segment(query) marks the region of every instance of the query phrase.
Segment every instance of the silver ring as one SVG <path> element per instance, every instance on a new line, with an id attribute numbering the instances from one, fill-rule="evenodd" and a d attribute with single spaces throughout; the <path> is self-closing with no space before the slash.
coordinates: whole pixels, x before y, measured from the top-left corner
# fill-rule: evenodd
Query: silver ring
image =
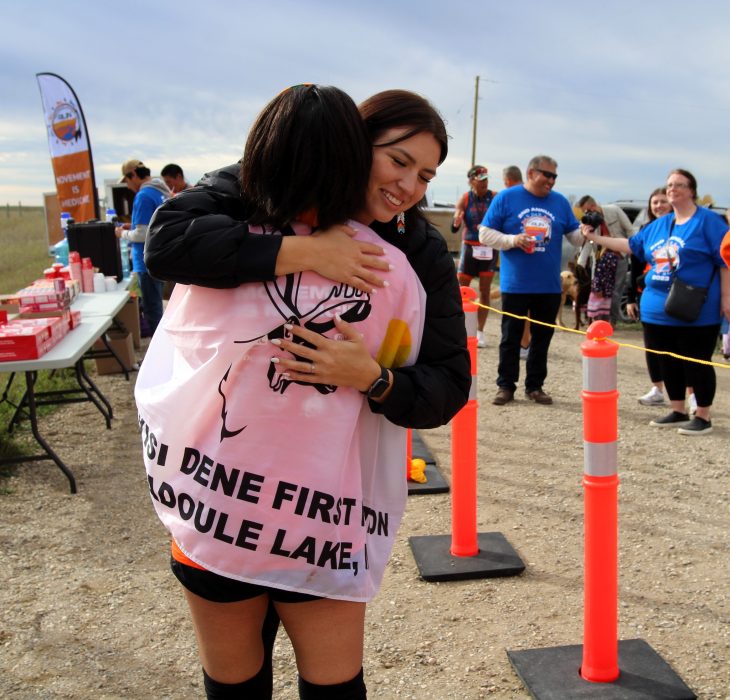
<path id="1" fill-rule="evenodd" d="M 312 362 L 310 364 L 309 372 L 310 374 L 314 374 L 316 369 L 315 364 L 316 363 Z"/>

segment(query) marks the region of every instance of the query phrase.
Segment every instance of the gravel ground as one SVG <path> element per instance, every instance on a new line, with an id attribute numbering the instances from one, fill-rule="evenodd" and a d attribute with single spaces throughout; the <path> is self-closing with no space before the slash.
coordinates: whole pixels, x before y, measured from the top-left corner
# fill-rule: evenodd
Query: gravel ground
<path id="1" fill-rule="evenodd" d="M 0 694 L 1 698 L 202 698 L 203 693 L 194 640 L 180 591 L 168 568 L 168 540 L 151 507 L 145 484 L 130 384 L 120 376 L 104 376 L 98 380 L 116 410 L 112 430 L 106 432 L 102 418 L 91 405 L 70 405 L 42 420 L 42 431 L 76 473 L 80 493 L 70 496 L 65 478 L 50 462 L 25 465 L 1 484 L 0 589 Z M 582 455 L 580 335 L 558 333 L 553 342 L 546 388 L 555 398 L 554 406 L 539 406 L 521 397 L 506 407 L 492 407 L 499 324 L 491 317 L 487 325 L 488 348 L 479 351 L 478 532 L 502 532 L 528 566 L 522 576 L 432 584 L 421 580 L 407 540 L 412 535 L 448 535 L 452 523 L 449 494 L 411 496 L 381 592 L 369 608 L 365 663 L 370 698 L 526 698 L 530 695 L 511 667 L 505 651 L 582 644 Z M 619 528 L 619 639 L 644 639 L 701 698 L 730 698 L 730 561 L 727 555 L 730 479 L 730 371 L 719 370 L 713 435 L 694 439 L 647 426 L 663 409 L 640 406 L 635 398 L 649 389 L 642 352 L 622 347 L 619 356 Z M 297 698 L 293 655 L 282 632 L 277 642 L 275 698 Z M 450 480 L 450 427 L 420 432 L 446 479 Z M 631 328 L 616 334 L 619 341 L 641 344 L 639 333 Z"/>

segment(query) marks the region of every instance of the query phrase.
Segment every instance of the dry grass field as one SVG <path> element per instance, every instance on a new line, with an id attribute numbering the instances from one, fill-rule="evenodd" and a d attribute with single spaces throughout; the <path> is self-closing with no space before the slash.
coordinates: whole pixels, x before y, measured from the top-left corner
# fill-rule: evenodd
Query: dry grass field
<path id="1" fill-rule="evenodd" d="M 48 253 L 47 235 L 44 211 L 42 207 L 20 207 L 14 206 L 0 209 L 0 283 L 0 294 L 12 293 L 41 276 L 43 271 L 52 261 Z"/>
<path id="2" fill-rule="evenodd" d="M 26 207 L 11 206 L 0 208 L 0 294 L 13 293 L 43 275 L 43 270 L 49 266 L 52 261 L 48 249 L 45 216 L 43 207 Z M 6 433 L 5 429 L 14 408 L 11 403 L 0 402 L 0 456 L 13 456 L 25 450 L 29 443 L 28 430 L 22 429 L 11 436 Z M 59 388 L 66 382 L 66 370 L 51 377 L 44 371 L 39 378 L 39 389 L 49 390 Z M 15 381 L 7 396 L 11 402 L 17 402 L 23 383 Z M 0 364 L 0 385 L 5 388 L 8 375 L 2 373 L 2 368 Z M 0 470 L 0 475 L 8 474 L 8 468 L 3 466 Z M 41 411 L 45 413 L 49 410 L 44 406 Z"/>

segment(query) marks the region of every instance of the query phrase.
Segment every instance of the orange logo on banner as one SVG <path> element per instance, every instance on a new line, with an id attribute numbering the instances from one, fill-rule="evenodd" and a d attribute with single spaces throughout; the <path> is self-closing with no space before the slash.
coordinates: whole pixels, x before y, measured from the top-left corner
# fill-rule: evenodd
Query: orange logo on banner
<path id="1" fill-rule="evenodd" d="M 79 140 L 81 132 L 78 113 L 73 105 L 64 102 L 56 106 L 50 120 L 50 125 L 56 137 L 63 141 Z"/>

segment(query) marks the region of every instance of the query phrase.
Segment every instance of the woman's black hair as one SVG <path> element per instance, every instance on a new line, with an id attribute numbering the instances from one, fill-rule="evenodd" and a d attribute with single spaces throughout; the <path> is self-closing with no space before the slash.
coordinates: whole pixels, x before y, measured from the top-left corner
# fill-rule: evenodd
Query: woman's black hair
<path id="1" fill-rule="evenodd" d="M 373 95 L 359 105 L 359 110 L 365 123 L 374 146 L 386 146 L 403 141 L 419 133 L 426 132 L 433 135 L 440 147 L 439 165 L 444 161 L 448 153 L 448 137 L 443 119 L 432 105 L 424 98 L 412 92 L 404 90 L 388 90 Z M 379 140 L 383 133 L 393 128 L 403 128 L 407 129 L 396 139 L 386 143 Z"/>
<path id="2" fill-rule="evenodd" d="M 314 85 L 299 85 L 287 89 L 271 101 L 260 113 L 249 133 L 241 163 L 241 181 L 242 193 L 250 209 L 248 220 L 250 224 L 268 224 L 278 229 L 305 212 L 316 209 L 317 226 L 326 228 L 351 218 L 364 209 L 366 191 L 372 160 L 371 141 L 355 104 L 347 94 L 335 87 Z"/>

